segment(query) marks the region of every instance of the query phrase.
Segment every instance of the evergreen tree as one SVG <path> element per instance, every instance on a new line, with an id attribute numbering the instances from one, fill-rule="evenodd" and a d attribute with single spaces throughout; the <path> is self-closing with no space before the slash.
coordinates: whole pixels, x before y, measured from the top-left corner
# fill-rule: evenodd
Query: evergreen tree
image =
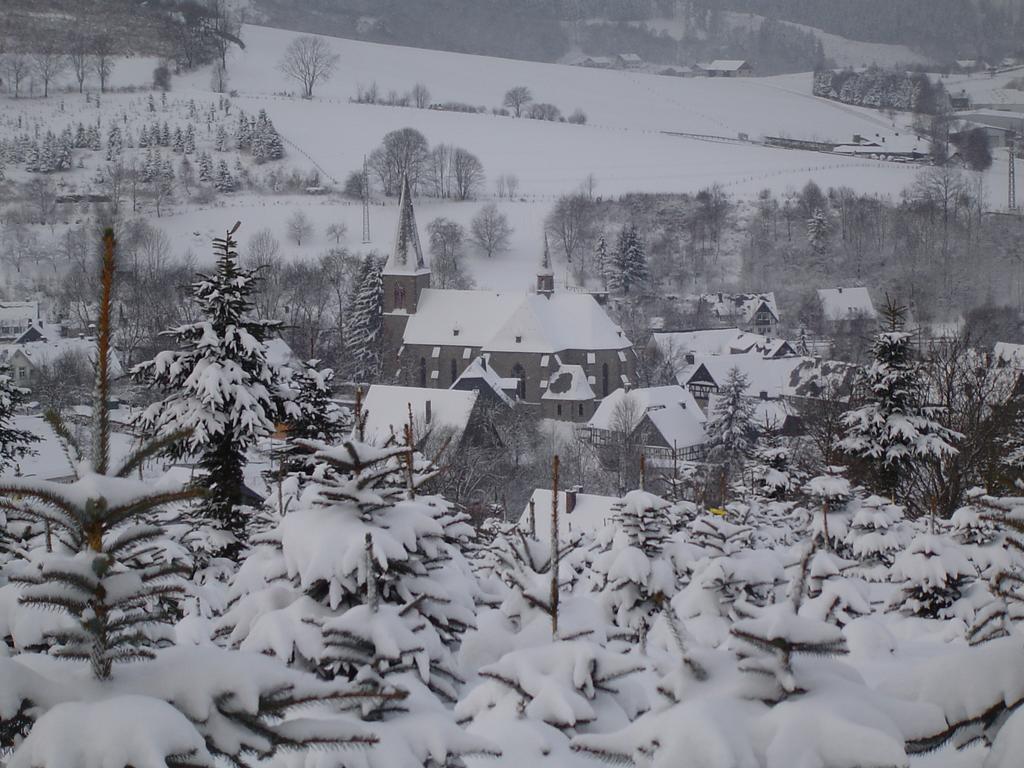
<path id="1" fill-rule="evenodd" d="M 97 125 L 90 125 L 87 131 L 87 147 L 92 151 L 101 151 L 101 143 L 100 134 Z"/>
<path id="2" fill-rule="evenodd" d="M 111 162 L 115 161 L 121 155 L 123 148 L 123 140 L 120 128 L 115 122 L 109 130 L 107 140 L 107 152 L 106 157 L 107 161 Z"/>
<path id="3" fill-rule="evenodd" d="M 840 442 L 841 449 L 859 464 L 865 482 L 884 496 L 895 498 L 901 487 L 922 463 L 948 457 L 957 451 L 951 444 L 958 436 L 936 420 L 937 409 L 926 405 L 920 369 L 911 359 L 910 334 L 901 331 L 904 309 L 890 304 L 886 311 L 890 329 L 879 334 L 873 346 L 873 362 L 861 375 L 860 383 L 865 399 L 864 405 L 843 415 L 845 435 Z"/>
<path id="4" fill-rule="evenodd" d="M 231 172 L 226 160 L 222 160 L 218 163 L 215 181 L 215 185 L 219 192 L 234 192 L 238 187 L 238 182 L 235 176 Z"/>
<path id="5" fill-rule="evenodd" d="M 173 136 L 172 144 L 174 153 L 183 154 L 185 151 L 185 142 L 184 135 L 180 127 L 181 126 L 176 126 Z"/>
<path id="6" fill-rule="evenodd" d="M 817 257 L 823 258 L 828 248 L 828 240 L 831 227 L 827 214 L 821 208 L 815 208 L 810 219 L 807 221 L 807 236 L 809 245 Z"/>
<path id="7" fill-rule="evenodd" d="M 9 366 L 5 363 L 0 363 L 0 472 L 34 451 L 30 446 L 40 439 L 27 430 L 20 429 L 11 422 L 24 398 L 23 391 L 15 385 Z"/>
<path id="8" fill-rule="evenodd" d="M 208 153 L 204 151 L 199 158 L 199 177 L 200 181 L 208 183 L 214 180 L 214 169 L 212 159 Z"/>
<path id="9" fill-rule="evenodd" d="M 420 496 L 417 490 L 435 469 L 405 445 L 378 447 L 352 441 L 333 446 L 318 440 L 297 440 L 310 462 L 311 478 L 289 504 L 287 512 L 242 565 L 230 591 L 231 606 L 217 625 L 217 636 L 233 647 L 274 655 L 327 680 L 354 680 L 377 688 L 400 689 L 409 693 L 400 707 L 384 701 L 363 711 L 383 740 L 382 749 L 351 762 L 341 757 L 340 766 L 456 766 L 466 752 L 493 752 L 491 745 L 462 731 L 449 707 L 457 698 L 461 676 L 453 651 L 465 631 L 475 623 L 475 602 L 480 592 L 463 552 L 474 532 L 465 517 L 440 497 Z"/>
<path id="10" fill-rule="evenodd" d="M 148 148 L 151 144 L 150 135 L 148 129 L 144 124 L 140 130 L 138 144 L 138 148 Z"/>
<path id="11" fill-rule="evenodd" d="M 190 122 L 185 133 L 183 150 L 186 155 L 194 154 L 196 150 L 195 137 L 195 126 Z"/>
<path id="12" fill-rule="evenodd" d="M 281 466 L 284 475 L 296 473 L 308 465 L 306 458 L 308 452 L 299 447 L 299 441 L 316 440 L 328 444 L 339 442 L 340 438 L 351 430 L 345 412 L 331 397 L 331 385 L 335 372 L 329 368 L 318 368 L 319 360 L 308 360 L 297 368 L 287 367 L 280 372 L 285 377 L 281 387 L 289 392 L 286 397 L 287 435 L 287 455 Z"/>
<path id="13" fill-rule="evenodd" d="M 255 271 L 240 268 L 234 235 L 237 225 L 224 237 L 213 241 L 217 259 L 214 273 L 200 276 L 191 289 L 201 320 L 166 331 L 177 343 L 179 349 L 160 353 L 151 361 L 136 366 L 132 375 L 166 392 L 165 398 L 148 407 L 139 418 L 140 429 L 153 434 L 166 434 L 189 429 L 190 436 L 178 453 L 198 455 L 198 464 L 205 473 L 200 481 L 209 492 L 201 510 L 208 521 L 227 536 L 222 552 L 230 557 L 238 554 L 247 539 L 249 521 L 245 503 L 243 476 L 247 450 L 273 432 L 281 409 L 276 398 L 280 377 L 267 358 L 265 339 L 281 323 L 254 319 L 253 295 L 258 279 Z"/>
<path id="14" fill-rule="evenodd" d="M 638 233 L 636 226 L 631 224 L 624 227 L 619 234 L 608 283 L 610 289 L 626 293 L 633 289 L 642 287 L 648 278 L 648 272 L 646 255 L 643 243 Z"/>
<path id="15" fill-rule="evenodd" d="M 747 397 L 748 380 L 745 374 L 737 368 L 733 368 L 729 373 L 725 382 L 718 392 L 706 427 L 707 439 L 707 460 L 716 470 L 711 479 L 718 487 L 709 489 L 713 497 L 723 499 L 731 476 L 742 469 L 745 463 L 753 454 L 756 445 L 757 429 L 754 419 L 754 407 Z"/>
<path id="16" fill-rule="evenodd" d="M 268 759 L 279 749 L 303 750 L 326 746 L 370 746 L 378 741 L 370 730 L 348 715 L 295 719 L 294 709 L 309 704 L 346 709 L 397 697 L 368 686 L 322 682 L 265 657 L 206 647 L 174 644 L 172 604 L 186 592 L 186 565 L 165 532 L 165 507 L 196 497 L 196 489 L 161 489 L 133 476 L 154 455 L 185 436 L 178 432 L 150 441 L 119 465 L 112 462 L 110 441 L 109 372 L 115 246 L 112 230 L 105 234 L 99 311 L 91 458 L 85 461 L 68 428 L 55 416 L 51 421 L 72 461 L 75 478 L 70 484 L 19 478 L 0 481 L 0 494 L 8 508 L 16 498 L 23 514 L 53 530 L 52 545 L 12 565 L 24 608 L 58 613 L 64 620 L 47 635 L 51 660 L 31 651 L 0 659 L 0 742 L 12 766 L 104 765 L 110 768 L 151 765 L 203 768 L 226 764 L 242 765 L 255 754 Z"/>
<path id="17" fill-rule="evenodd" d="M 361 267 L 347 313 L 346 346 L 351 379 L 361 382 L 372 382 L 379 378 L 382 367 L 383 343 L 383 284 L 381 259 L 371 254 L 366 256 Z"/>
<path id="18" fill-rule="evenodd" d="M 602 285 L 607 289 L 609 286 L 610 273 L 613 266 L 609 257 L 605 236 L 603 232 L 599 236 L 595 248 L 594 257 L 593 261 L 598 275 L 602 282 Z"/>

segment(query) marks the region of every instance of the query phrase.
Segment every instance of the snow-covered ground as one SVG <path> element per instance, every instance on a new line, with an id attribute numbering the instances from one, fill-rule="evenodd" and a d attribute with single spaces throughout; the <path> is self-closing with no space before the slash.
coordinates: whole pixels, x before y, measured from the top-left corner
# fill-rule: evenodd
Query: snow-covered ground
<path id="1" fill-rule="evenodd" d="M 783 22 L 788 25 L 814 34 L 822 43 L 826 56 L 842 67 L 849 66 L 856 67 L 874 64 L 885 67 L 912 64 L 922 64 L 931 63 L 928 58 L 904 45 L 877 43 L 853 40 L 809 26 L 792 22 Z M 656 32 L 664 31 L 680 40 L 686 32 L 685 22 L 677 19 L 655 19 L 641 23 Z M 759 27 L 766 17 L 756 14 L 725 12 L 723 16 L 725 23 L 734 28 L 748 29 Z"/>

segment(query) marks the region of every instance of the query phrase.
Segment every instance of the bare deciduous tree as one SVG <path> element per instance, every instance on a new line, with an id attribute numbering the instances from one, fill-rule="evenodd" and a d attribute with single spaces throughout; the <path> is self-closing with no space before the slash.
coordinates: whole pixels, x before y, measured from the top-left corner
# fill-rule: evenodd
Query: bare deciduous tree
<path id="1" fill-rule="evenodd" d="M 417 108 L 424 109 L 430 104 L 430 92 L 424 83 L 416 83 L 412 91 L 412 99 L 414 104 Z"/>
<path id="2" fill-rule="evenodd" d="M 451 168 L 452 196 L 458 200 L 464 201 L 472 198 L 483 185 L 484 181 L 484 171 L 482 163 L 476 156 L 464 149 L 458 148 L 452 153 Z"/>
<path id="3" fill-rule="evenodd" d="M 337 222 L 329 225 L 326 229 L 326 236 L 335 240 L 336 245 L 340 243 L 341 239 L 345 238 L 347 234 L 347 225 L 341 222 Z"/>
<path id="4" fill-rule="evenodd" d="M 532 95 L 529 89 L 525 86 L 517 86 L 508 90 L 505 95 L 503 105 L 508 108 L 513 110 L 516 117 L 520 117 L 524 106 L 532 101 Z"/>
<path id="5" fill-rule="evenodd" d="M 100 91 L 104 92 L 113 69 L 114 43 L 108 35 L 102 34 L 97 36 L 92 40 L 91 52 L 93 68 L 100 81 Z"/>
<path id="6" fill-rule="evenodd" d="M 307 240 L 313 235 L 313 227 L 312 223 L 303 211 L 299 210 L 293 213 L 287 221 L 287 229 L 289 237 L 295 241 L 296 245 L 301 245 L 303 240 Z"/>
<path id="7" fill-rule="evenodd" d="M 490 203 L 482 208 L 471 222 L 471 232 L 472 240 L 488 258 L 507 250 L 513 230 L 504 214 L 499 211 L 496 204 Z"/>
<path id="8" fill-rule="evenodd" d="M 414 191 L 422 181 L 428 164 L 429 146 L 423 134 L 412 128 L 404 128 L 388 133 L 384 138 L 381 146 L 374 150 L 368 158 L 368 165 L 380 181 L 386 196 L 393 196 L 398 194 L 403 177 L 408 177 L 410 186 Z"/>
<path id="9" fill-rule="evenodd" d="M 22 83 L 29 74 L 31 70 L 31 62 L 28 56 L 18 51 L 13 51 L 5 54 L 3 58 L 3 69 L 7 77 L 9 90 L 13 86 L 14 97 L 19 98 Z"/>
<path id="10" fill-rule="evenodd" d="M 33 53 L 32 58 L 34 70 L 44 87 L 44 98 L 48 97 L 49 88 L 51 83 L 64 72 L 67 67 L 67 57 L 57 49 L 56 44 L 51 43 Z"/>
<path id="11" fill-rule="evenodd" d="M 313 89 L 317 83 L 328 80 L 333 73 L 340 58 L 322 38 L 311 36 L 301 36 L 294 39 L 288 47 L 279 65 L 279 70 L 302 85 L 304 98 L 312 98 Z"/>

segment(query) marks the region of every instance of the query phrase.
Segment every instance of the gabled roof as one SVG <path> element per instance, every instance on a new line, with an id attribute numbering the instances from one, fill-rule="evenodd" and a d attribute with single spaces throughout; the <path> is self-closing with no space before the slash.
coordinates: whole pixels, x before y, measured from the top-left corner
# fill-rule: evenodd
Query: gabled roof
<path id="1" fill-rule="evenodd" d="M 770 398 L 778 398 L 786 393 L 792 371 L 799 367 L 806 358 L 797 357 L 767 358 L 755 353 L 724 356 L 707 356 L 697 359 L 693 368 L 687 378 L 687 383 L 709 380 L 719 387 L 724 384 L 733 368 L 738 368 L 748 379 L 747 397 L 759 397 L 763 391 Z"/>
<path id="2" fill-rule="evenodd" d="M 76 337 L 71 338 L 45 339 L 23 343 L 7 344 L 0 346 L 0 359 L 9 362 L 15 355 L 20 354 L 35 368 L 50 365 L 64 354 L 81 354 L 91 361 L 95 360 L 96 346 L 95 339 Z M 116 350 L 110 349 L 110 372 L 113 377 L 120 377 L 123 372 Z"/>
<path id="3" fill-rule="evenodd" d="M 664 438 L 667 445 L 685 448 L 703 444 L 707 439 L 704 427 L 706 417 L 689 391 L 678 385 L 636 389 L 627 392 L 623 389 L 616 390 L 603 400 L 588 424 L 589 428 L 613 431 L 620 428 L 616 423 L 622 407 L 634 408 L 638 426 L 645 415 Z"/>
<path id="4" fill-rule="evenodd" d="M 542 399 L 568 401 L 592 401 L 596 396 L 588 381 L 587 376 L 582 366 L 561 364 L 551 375 Z"/>
<path id="5" fill-rule="evenodd" d="M 492 366 L 487 364 L 486 357 L 481 355 L 475 358 L 452 385 L 450 389 L 467 391 L 472 390 L 479 391 L 486 390 L 492 392 L 499 401 L 509 406 L 514 405 L 514 401 L 506 391 L 506 380 L 499 376 Z"/>
<path id="6" fill-rule="evenodd" d="M 715 60 L 705 65 L 701 65 L 701 68 L 710 71 L 737 71 L 743 68 L 749 68 L 750 66 L 746 60 Z"/>
<path id="7" fill-rule="evenodd" d="M 730 294 L 718 292 L 704 294 L 697 297 L 697 302 L 703 302 L 714 316 L 721 318 L 740 318 L 745 322 L 750 322 L 762 306 L 766 307 L 776 320 L 780 319 L 774 292 Z"/>
<path id="8" fill-rule="evenodd" d="M 394 248 L 387 261 L 382 274 L 418 274 L 428 272 L 425 262 L 419 238 L 412 201 L 412 197 L 408 177 L 404 175 L 399 203 L 399 215 Z"/>
<path id="9" fill-rule="evenodd" d="M 613 516 L 624 507 L 622 500 L 616 497 L 577 493 L 574 510 L 567 514 L 566 493 L 561 490 L 558 495 L 559 525 L 559 540 L 567 540 L 576 532 L 592 532 L 610 522 Z M 533 529 L 539 541 L 549 541 L 551 536 L 552 491 L 547 489 L 536 489 L 531 496 L 535 515 Z M 531 506 L 528 502 L 519 520 L 519 527 L 525 531 L 530 529 Z"/>
<path id="10" fill-rule="evenodd" d="M 401 441 L 411 406 L 415 440 L 420 440 L 426 433 L 450 429 L 453 433 L 451 444 L 456 446 L 468 426 L 479 392 L 471 391 L 418 388 L 375 384 L 370 387 L 363 401 L 363 412 L 366 416 L 365 436 L 366 442 L 378 444 L 386 441 L 393 435 Z"/>
<path id="11" fill-rule="evenodd" d="M 817 293 L 822 305 L 825 318 L 831 321 L 838 321 L 856 318 L 876 318 L 877 314 L 869 293 L 866 287 L 841 288 L 819 289 Z"/>
<path id="12" fill-rule="evenodd" d="M 0 303 L 0 321 L 7 321 L 11 320 L 32 322 L 40 318 L 39 301 L 4 301 Z"/>
<path id="13" fill-rule="evenodd" d="M 462 290 L 425 289 L 421 294 L 416 313 L 410 315 L 403 338 L 405 344 L 463 346 L 489 352 L 517 352 L 553 354 L 567 350 L 620 350 L 632 347 L 629 340 L 590 294 L 578 293 L 555 293 L 549 297 L 533 294 Z"/>

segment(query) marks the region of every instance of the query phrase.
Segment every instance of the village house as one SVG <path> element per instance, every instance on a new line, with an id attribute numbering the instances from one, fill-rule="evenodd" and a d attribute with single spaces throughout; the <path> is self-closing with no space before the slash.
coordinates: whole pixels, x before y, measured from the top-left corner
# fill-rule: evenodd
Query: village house
<path id="1" fill-rule="evenodd" d="M 877 319 L 877 314 L 869 293 L 867 287 L 817 289 L 817 294 L 821 303 L 824 319 L 833 332 L 840 330 L 848 330 L 860 323 Z"/>
<path id="2" fill-rule="evenodd" d="M 797 354 L 795 349 L 788 341 L 746 332 L 736 328 L 723 328 L 688 331 L 656 332 L 652 334 L 647 349 L 647 356 L 657 367 L 656 380 L 685 382 L 686 374 L 691 371 L 698 356 L 757 353 L 768 358 L 790 357 Z"/>
<path id="3" fill-rule="evenodd" d="M 424 259 L 419 240 L 408 184 L 403 185 L 396 245 L 383 270 L 385 375 L 396 377 L 402 384 L 431 389 L 449 389 L 481 354 L 499 378 L 516 380 L 515 397 L 521 404 L 543 415 L 570 421 L 588 420 L 600 400 L 620 388 L 630 388 L 637 383 L 635 354 L 631 342 L 589 293 L 555 291 L 549 253 L 545 248 L 537 278 L 536 292 L 431 289 L 431 272 Z M 555 394 L 544 398 L 551 386 Z"/>
<path id="4" fill-rule="evenodd" d="M 361 412 L 365 420 L 363 427 L 363 439 L 370 444 L 383 445 L 391 441 L 403 444 L 407 426 L 411 424 L 414 443 L 426 455 L 441 462 L 469 445 L 493 447 L 501 442 L 483 415 L 484 402 L 477 391 L 442 390 L 372 384 L 361 402 Z"/>
<path id="5" fill-rule="evenodd" d="M 626 391 L 619 390 L 604 400 L 588 423 L 585 435 L 592 444 L 598 447 L 616 445 L 623 437 L 622 433 L 628 429 L 627 439 L 639 446 L 646 459 L 658 464 L 669 465 L 674 461 L 697 461 L 703 459 L 707 437 L 705 430 L 706 417 L 690 392 L 677 384 Z"/>
<path id="6" fill-rule="evenodd" d="M 96 340 L 85 337 L 61 338 L 36 338 L 38 331 L 32 328 L 13 343 L 0 346 L 0 360 L 10 366 L 12 379 L 17 385 L 31 389 L 43 369 L 57 365 L 69 356 L 80 356 L 85 360 L 94 360 Z M 116 351 L 111 350 L 110 370 L 112 377 L 116 378 L 122 375 L 123 371 Z M 33 340 L 23 341 L 30 336 Z"/>
<path id="7" fill-rule="evenodd" d="M 618 53 L 614 58 L 615 66 L 624 69 L 637 69 L 644 66 L 644 61 L 638 54 L 632 53 Z"/>
<path id="8" fill-rule="evenodd" d="M 0 341 L 15 341 L 28 331 L 42 326 L 39 301 L 5 301 L 0 303 Z"/>
<path id="9" fill-rule="evenodd" d="M 610 523 L 616 514 L 624 508 L 624 502 L 618 497 L 587 494 L 577 488 L 558 492 L 558 533 L 560 541 L 569 541 L 577 534 L 592 533 Z M 519 529 L 544 541 L 549 541 L 551 537 L 553 502 L 554 497 L 551 489 L 536 489 L 522 512 L 518 524 Z"/>
<path id="10" fill-rule="evenodd" d="M 777 332 L 780 320 L 774 292 L 732 294 L 717 292 L 697 296 L 691 303 L 697 317 L 709 316 L 712 320 L 748 331 L 765 335 L 772 335 Z"/>
<path id="11" fill-rule="evenodd" d="M 767 358 L 757 353 L 747 353 L 727 356 L 711 355 L 697 357 L 694 365 L 686 376 L 685 386 L 701 406 L 707 409 L 712 395 L 717 394 L 727 381 L 732 370 L 737 368 L 747 379 L 746 397 L 763 401 L 780 399 L 787 393 L 791 373 L 800 365 L 805 358 L 799 357 Z"/>
<path id="12" fill-rule="evenodd" d="M 752 64 L 745 60 L 723 60 L 719 59 L 706 64 L 697 65 L 707 77 L 748 77 L 752 76 L 754 72 Z"/>
<path id="13" fill-rule="evenodd" d="M 615 66 L 615 61 L 612 57 L 598 56 L 585 56 L 576 62 L 577 66 L 581 66 L 590 68 L 609 69 Z"/>

